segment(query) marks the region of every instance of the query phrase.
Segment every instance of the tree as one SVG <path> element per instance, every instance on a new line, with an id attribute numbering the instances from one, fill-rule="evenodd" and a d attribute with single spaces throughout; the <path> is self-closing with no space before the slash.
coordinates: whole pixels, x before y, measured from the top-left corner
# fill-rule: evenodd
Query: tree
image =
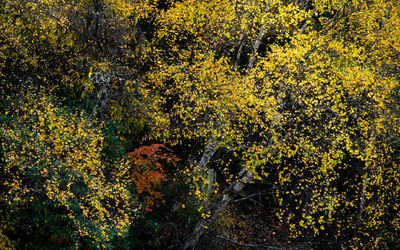
<path id="1" fill-rule="evenodd" d="M 158 206 L 158 203 L 162 197 L 162 194 L 157 190 L 165 180 L 166 176 L 163 165 L 168 164 L 175 165 L 179 160 L 164 144 L 151 144 L 153 145 L 140 147 L 129 153 L 130 160 L 135 166 L 132 168 L 131 175 L 132 180 L 137 190 L 138 194 L 144 195 L 144 199 L 146 206 L 145 211 L 151 211 L 151 206 Z"/>
<path id="2" fill-rule="evenodd" d="M 210 160 L 220 148 L 240 155 L 240 162 L 231 172 L 235 177 L 226 177 L 230 183 L 220 195 L 210 199 L 203 218 L 199 220 L 182 244 L 183 249 L 195 246 L 203 232 L 245 184 L 272 175 L 276 176 L 277 195 L 282 210 L 276 215 L 287 223 L 295 237 L 311 237 L 328 233 L 348 244 L 376 244 L 385 236 L 378 231 L 385 223 L 383 217 L 388 216 L 389 220 L 397 220 L 377 197 L 390 192 L 382 181 L 388 178 L 395 182 L 396 157 L 392 159 L 394 147 L 386 142 L 398 137 L 398 115 L 391 107 L 398 105 L 393 96 L 398 90 L 398 80 L 393 73 L 398 71 L 398 42 L 394 40 L 387 42 L 382 38 L 391 32 L 391 37 L 397 37 L 398 7 L 395 2 L 329 2 L 323 1 L 294 3 L 285 1 L 204 2 L 194 1 L 176 2 L 173 7 L 161 14 L 158 20 L 157 42 L 154 49 L 157 64 L 148 75 L 148 83 L 144 86 L 143 95 L 154 99 L 154 120 L 164 137 L 184 144 L 200 142 L 204 146 L 196 149 L 202 152 L 191 168 L 199 183 L 207 181 L 209 169 L 217 170 L 217 166 L 209 166 L 210 162 L 217 164 L 218 159 Z M 346 169 L 356 175 L 356 179 L 350 180 L 340 172 Z M 353 238 L 342 231 L 343 227 L 351 227 L 356 234 Z M 247 44 L 251 53 L 244 56 Z M 343 181 L 347 184 L 345 189 L 339 183 Z M 245 65 L 242 56 L 247 58 Z"/>
<path id="3" fill-rule="evenodd" d="M 155 13 L 155 2 L 149 1 L 115 1 L 111 0 L 71 1 L 58 0 L 46 1 L 21 1 L 3 1 L 0 6 L 0 16 L 2 32 L 1 38 L 0 53 L 2 59 L 0 76 L 8 83 L 1 87 L 5 93 L 12 95 L 18 93 L 20 89 L 30 85 L 58 96 L 68 105 L 83 109 L 92 114 L 96 113 L 103 119 L 111 119 L 124 125 L 134 138 L 134 133 L 140 133 L 144 126 L 146 117 L 142 110 L 138 94 L 136 80 L 139 71 L 146 66 L 147 40 L 150 32 L 148 22 Z"/>
<path id="4" fill-rule="evenodd" d="M 23 93 L 18 99 L 8 100 L 10 107 L 2 118 L 1 133 L 4 164 L 1 166 L 2 184 L 2 205 L 7 208 L 5 214 L 2 213 L 1 222 L 7 224 L 7 232 L 12 235 L 22 234 L 31 239 L 30 245 L 20 246 L 27 247 L 50 244 L 78 247 L 86 241 L 96 248 L 110 248 L 110 241 L 117 237 L 122 237 L 127 233 L 130 223 L 136 216 L 139 208 L 127 187 L 129 175 L 129 170 L 126 164 L 108 166 L 102 160 L 102 150 L 104 139 L 99 128 L 90 120 L 83 116 L 57 106 L 47 97 L 41 93 Z M 40 234 L 43 239 L 37 238 Z"/>
<path id="5" fill-rule="evenodd" d="M 175 224 L 174 242 L 181 240 L 180 249 L 195 247 L 202 236 L 237 195 L 258 188 L 259 201 L 271 200 L 267 208 L 280 223 L 278 229 L 289 236 L 279 241 L 319 248 L 322 244 L 334 248 L 395 248 L 399 246 L 399 191 L 399 54 L 399 1 L 289 0 L 242 0 L 118 1 L 112 0 L 66 1 L 61 0 L 39 1 L 5 0 L 0 5 L 0 82 L 2 142 L 1 183 L 0 209 L 11 212 L 1 214 L 0 235 L 1 244 L 10 245 L 19 231 L 36 238 L 32 246 L 44 239 L 57 247 L 89 244 L 100 247 L 135 239 L 122 236 L 129 226 L 135 235 L 135 223 L 125 218 L 131 214 L 138 215 L 141 204 L 147 211 L 141 214 L 145 222 L 155 218 L 165 222 L 164 234 Z M 157 215 L 164 206 L 161 197 L 171 196 L 171 207 L 166 216 Z M 164 163 L 176 161 L 175 153 L 182 160 L 172 169 L 165 170 Z M 58 215 L 52 218 L 36 216 L 39 212 Z M 148 238 L 158 235 L 139 236 L 150 245 Z M 235 243 L 241 242 L 223 237 L 217 237 Z M 29 227 L 18 227 L 24 221 Z"/>

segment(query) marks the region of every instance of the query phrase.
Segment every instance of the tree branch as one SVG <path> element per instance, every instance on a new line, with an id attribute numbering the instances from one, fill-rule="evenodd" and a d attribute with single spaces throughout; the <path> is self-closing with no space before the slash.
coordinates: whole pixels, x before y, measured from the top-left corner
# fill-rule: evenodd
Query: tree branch
<path id="1" fill-rule="evenodd" d="M 214 202 L 209 205 L 204 213 L 206 216 L 199 220 L 195 226 L 192 232 L 187 235 L 184 240 L 180 245 L 179 249 L 188 249 L 194 247 L 197 243 L 200 237 L 204 232 L 216 218 L 219 213 L 226 208 L 226 207 L 236 194 L 242 190 L 245 184 L 252 180 L 253 176 L 246 169 L 246 167 L 243 167 L 239 175 L 243 177 L 233 183 L 218 196 Z"/>
<path id="2" fill-rule="evenodd" d="M 247 66 L 247 75 L 249 75 L 250 71 L 253 67 L 256 59 L 256 55 L 261 44 L 261 42 L 265 35 L 265 24 L 263 24 L 260 29 L 260 31 L 258 35 L 254 44 L 254 50 L 252 55 Z M 268 10 L 270 7 L 270 0 L 268 0 L 266 4 L 266 9 Z"/>
<path id="3" fill-rule="evenodd" d="M 212 157 L 215 153 L 219 145 L 219 142 L 214 140 L 215 139 L 210 139 L 207 145 L 206 146 L 202 156 L 200 160 L 195 165 L 195 171 L 203 172 L 208 163 L 211 159 Z"/>

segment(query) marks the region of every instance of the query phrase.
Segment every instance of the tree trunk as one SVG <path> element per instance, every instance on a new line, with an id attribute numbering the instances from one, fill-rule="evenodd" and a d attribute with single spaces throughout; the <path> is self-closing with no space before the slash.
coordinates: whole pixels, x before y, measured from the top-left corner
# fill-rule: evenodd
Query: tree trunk
<path id="1" fill-rule="evenodd" d="M 219 142 L 212 139 L 211 138 L 206 146 L 202 156 L 200 160 L 195 164 L 194 168 L 196 171 L 203 172 L 207 165 L 210 160 L 215 153 L 218 147 L 219 143 Z"/>
<path id="2" fill-rule="evenodd" d="M 249 173 L 244 166 L 240 173 L 240 179 L 231 184 L 223 193 L 221 193 L 215 201 L 208 206 L 205 212 L 206 217 L 199 220 L 191 233 L 186 236 L 184 240 L 180 245 L 179 249 L 189 249 L 195 247 L 200 237 L 204 232 L 211 224 L 217 217 L 220 212 L 226 208 L 226 207 L 236 194 L 242 190 L 245 184 L 252 180 L 253 178 L 250 172 Z"/>
<path id="3" fill-rule="evenodd" d="M 265 24 L 262 24 L 259 34 L 258 34 L 253 48 L 254 50 L 252 55 L 250 59 L 249 60 L 247 67 L 247 75 L 251 74 L 250 73 L 250 71 L 253 67 L 256 60 L 256 55 L 257 57 L 258 50 L 261 44 L 261 42 L 265 35 L 266 30 L 265 29 Z M 267 1 L 266 7 L 268 12 L 268 10 L 270 6 L 270 1 Z"/>
<path id="4" fill-rule="evenodd" d="M 254 44 L 254 51 L 249 61 L 247 68 L 247 75 L 251 74 L 250 73 L 250 71 L 253 67 L 256 59 L 256 56 L 258 52 L 258 50 L 261 44 L 261 42 L 265 34 L 265 26 L 264 23 L 261 27 L 260 31 L 258 35 Z"/>
<path id="5" fill-rule="evenodd" d="M 234 196 L 243 189 L 244 185 L 253 179 L 253 177 L 250 172 L 249 173 L 244 166 L 239 175 L 239 180 L 233 183 L 225 190 L 222 193 L 215 201 L 208 206 L 205 213 L 206 217 L 199 220 L 191 233 L 186 236 L 184 240 L 180 245 L 179 249 L 189 249 L 195 247 L 200 237 L 204 232 L 216 218 L 221 211 L 225 209 Z M 202 172 L 208 162 L 214 154 L 218 145 L 219 144 L 212 141 L 207 146 L 204 152 L 201 160 L 196 164 L 195 169 L 199 170 Z M 253 54 L 249 60 L 247 67 L 247 75 L 249 75 L 250 71 L 253 67 L 256 59 L 256 55 L 260 46 L 262 40 L 265 35 L 265 25 L 263 24 L 260 29 L 260 31 L 254 44 L 254 50 Z M 267 3 L 267 10 L 270 5 L 270 0 Z"/>

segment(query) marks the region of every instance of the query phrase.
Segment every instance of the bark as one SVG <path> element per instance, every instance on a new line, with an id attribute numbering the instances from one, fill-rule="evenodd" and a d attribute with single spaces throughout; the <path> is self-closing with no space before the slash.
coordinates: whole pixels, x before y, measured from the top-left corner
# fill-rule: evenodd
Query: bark
<path id="1" fill-rule="evenodd" d="M 264 23 L 261 27 L 260 31 L 258 35 L 254 44 L 254 51 L 249 61 L 247 68 L 247 75 L 249 75 L 250 71 L 253 67 L 256 59 L 256 55 L 257 53 L 262 40 L 265 35 L 265 27 Z"/>
<path id="2" fill-rule="evenodd" d="M 216 200 L 208 206 L 205 213 L 208 217 L 204 218 L 197 222 L 192 232 L 185 237 L 184 241 L 180 245 L 179 249 L 189 249 L 195 247 L 200 237 L 204 232 L 211 224 L 217 217 L 220 212 L 226 208 L 226 207 L 232 200 L 235 195 L 242 190 L 245 184 L 253 179 L 253 177 L 250 172 L 247 171 L 245 167 L 240 172 L 241 178 L 233 183 L 219 196 L 218 196 Z"/>
<path id="3" fill-rule="evenodd" d="M 247 75 L 251 74 L 250 73 L 250 71 L 253 67 L 256 59 L 256 56 L 258 52 L 258 50 L 261 44 L 261 42 L 265 35 L 265 24 L 263 24 L 260 29 L 260 31 L 257 37 L 253 48 L 254 50 L 252 55 L 250 59 L 249 60 L 247 68 Z M 266 5 L 267 10 L 267 12 L 270 6 L 270 1 L 268 1 Z"/>
<path id="4" fill-rule="evenodd" d="M 304 23 L 299 32 L 299 34 L 302 34 L 308 26 L 308 22 L 311 18 L 315 16 L 316 9 L 314 6 L 314 9 L 313 9 L 309 19 L 306 19 L 308 20 Z"/>
<path id="5" fill-rule="evenodd" d="M 208 143 L 206 147 L 200 160 L 195 164 L 195 168 L 194 168 L 196 171 L 203 172 L 207 165 L 210 160 L 215 153 L 218 147 L 219 143 L 219 142 L 212 139 L 208 142 Z"/>
<path id="6" fill-rule="evenodd" d="M 240 45 L 237 53 L 234 67 L 235 71 L 237 70 L 241 56 L 243 48 L 243 44 L 244 36 L 242 33 L 239 44 Z"/>
<path id="7" fill-rule="evenodd" d="M 195 226 L 192 232 L 185 237 L 184 241 L 180 245 L 179 249 L 189 249 L 195 247 L 199 239 L 204 232 L 211 224 L 217 217 L 219 213 L 225 209 L 228 204 L 232 201 L 235 195 L 243 189 L 244 185 L 254 179 L 250 172 L 247 171 L 245 167 L 240 172 L 238 180 L 233 183 L 225 190 L 222 193 L 215 201 L 208 206 L 205 213 L 208 216 L 199 220 Z M 253 67 L 256 59 L 256 55 L 261 44 L 262 39 L 265 35 L 265 27 L 264 23 L 261 27 L 260 31 L 254 44 L 254 51 L 252 56 L 249 60 L 247 67 L 247 75 L 249 75 L 250 71 Z M 211 142 L 204 152 L 201 160 L 194 167 L 202 171 L 215 152 L 218 145 Z M 267 3 L 267 11 L 270 5 L 270 0 Z M 240 59 L 240 54 L 238 56 Z"/>
<path id="8" fill-rule="evenodd" d="M 206 146 L 200 161 L 197 162 L 194 167 L 194 173 L 197 174 L 204 174 L 204 170 L 207 166 L 209 162 L 217 150 L 220 141 L 216 141 L 212 139 L 211 138 Z M 172 205 L 168 215 L 178 210 L 178 209 L 181 205 L 181 201 L 184 197 L 182 196 L 176 199 L 178 200 Z"/>
<path id="9" fill-rule="evenodd" d="M 246 170 L 246 167 L 243 167 L 240 172 L 238 176 L 238 180 L 234 182 L 218 196 L 219 197 L 208 206 L 205 212 L 208 216 L 199 220 L 191 233 L 187 235 L 184 240 L 180 245 L 179 249 L 189 249 L 195 247 L 199 239 L 204 232 L 215 220 L 220 212 L 224 210 L 230 202 L 232 202 L 234 197 L 244 188 L 245 184 L 253 180 L 253 176 L 250 172 Z M 272 121 L 273 126 L 278 126 L 281 115 L 276 115 L 273 122 Z M 274 143 L 272 138 L 272 136 L 269 141 L 271 147 Z M 273 156 L 276 152 L 276 148 L 274 148 L 271 153 Z M 289 135 L 290 134 L 286 134 L 283 140 L 286 140 Z"/>
<path id="10" fill-rule="evenodd" d="M 178 249 L 189 249 L 195 247 L 199 239 L 204 232 L 217 217 L 219 213 L 225 209 L 228 204 L 232 201 L 235 195 L 243 189 L 244 185 L 253 179 L 253 175 L 244 168 L 240 172 L 238 180 L 233 183 L 225 190 L 222 193 L 215 201 L 208 206 L 205 212 L 208 216 L 199 220 L 195 226 L 192 232 L 188 234 Z M 247 75 L 249 75 L 251 70 L 254 66 L 256 60 L 256 56 L 262 40 L 264 38 L 266 31 L 265 25 L 263 23 L 254 45 L 254 50 L 247 67 Z M 211 143 L 206 149 L 201 160 L 199 162 L 196 167 L 200 169 L 204 169 L 206 165 L 216 150 L 216 145 L 214 148 Z M 334 26 L 341 17 L 337 14 L 328 26 L 325 32 Z M 316 49 L 316 46 L 315 46 L 309 50 L 304 57 L 305 61 Z M 272 126 L 278 126 L 281 115 L 277 115 L 272 123 Z M 304 25 L 300 31 L 302 32 L 306 29 L 307 25 Z M 270 1 L 267 1 L 267 9 L 269 9 Z M 270 145 L 274 144 L 271 137 Z M 286 134 L 284 140 L 290 135 Z M 364 202 L 362 202 L 362 206 L 364 206 Z M 273 155 L 276 152 L 272 152 Z"/>
<path id="11" fill-rule="evenodd" d="M 247 183 L 254 179 L 252 175 L 244 166 L 239 174 L 238 180 L 231 184 L 228 188 L 224 190 L 218 198 L 212 203 L 208 206 L 205 213 L 208 216 L 199 220 L 195 226 L 192 232 L 187 235 L 184 240 L 180 245 L 179 249 L 189 249 L 195 247 L 199 239 L 204 232 L 214 221 L 217 217 L 219 213 L 225 209 L 227 205 L 231 202 L 237 193 L 241 191 L 246 183 Z M 264 38 L 266 31 L 265 29 L 266 27 L 264 23 L 261 27 L 253 48 L 254 50 L 252 55 L 248 62 L 247 69 L 247 75 L 249 75 L 250 71 L 254 66 L 256 60 L 256 56 L 262 40 Z M 194 167 L 202 171 L 205 167 L 208 162 L 214 154 L 218 145 L 211 141 L 204 152 L 201 160 Z M 236 59 L 238 60 L 240 58 L 241 48 L 240 48 Z M 270 5 L 270 1 L 268 1 L 266 7 L 268 12 Z M 235 64 L 235 68 L 237 67 Z"/>
<path id="12" fill-rule="evenodd" d="M 243 48 L 243 44 L 245 37 L 244 31 L 242 31 L 242 34 L 240 38 L 239 47 L 236 57 L 236 59 L 234 67 L 235 71 L 236 71 L 239 65 L 239 63 L 241 56 Z M 246 16 L 247 21 L 250 21 L 250 17 L 249 12 L 246 12 L 245 16 Z M 255 0 L 252 0 L 250 3 L 251 7 L 253 5 L 254 1 Z"/>

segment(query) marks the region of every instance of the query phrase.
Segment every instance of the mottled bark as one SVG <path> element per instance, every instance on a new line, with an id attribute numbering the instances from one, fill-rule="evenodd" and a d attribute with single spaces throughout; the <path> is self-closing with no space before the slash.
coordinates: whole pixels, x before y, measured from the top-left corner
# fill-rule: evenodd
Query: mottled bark
<path id="1" fill-rule="evenodd" d="M 195 171 L 203 172 L 207 165 L 210 160 L 217 150 L 219 143 L 219 142 L 212 139 L 211 138 L 206 146 L 200 161 L 197 162 L 194 167 Z"/>
<path id="2" fill-rule="evenodd" d="M 258 35 L 254 44 L 254 50 L 252 55 L 249 61 L 247 68 L 247 74 L 249 74 L 251 69 L 253 68 L 256 58 L 256 56 L 258 52 L 258 50 L 261 44 L 261 42 L 265 35 L 265 26 L 264 23 L 261 27 L 260 31 Z"/>
<path id="3" fill-rule="evenodd" d="M 267 27 L 263 23 L 257 36 L 256 40 L 254 43 L 253 49 L 253 53 L 249 60 L 247 67 L 247 75 L 251 74 L 250 73 L 250 71 L 253 67 L 255 62 L 259 47 L 260 47 L 262 39 L 264 38 L 266 30 L 264 29 Z M 269 10 L 270 6 L 270 1 L 268 1 L 266 5 L 267 11 Z"/>
<path id="4" fill-rule="evenodd" d="M 208 206 L 205 212 L 207 216 L 199 220 L 195 226 L 192 232 L 185 237 L 184 241 L 180 245 L 179 249 L 189 249 L 195 247 L 200 237 L 204 232 L 214 221 L 217 217 L 220 212 L 225 209 L 227 205 L 231 202 L 234 196 L 243 189 L 244 185 L 253 179 L 253 175 L 244 168 L 240 171 L 240 179 L 231 184 L 224 192 L 219 195 L 215 201 Z"/>

